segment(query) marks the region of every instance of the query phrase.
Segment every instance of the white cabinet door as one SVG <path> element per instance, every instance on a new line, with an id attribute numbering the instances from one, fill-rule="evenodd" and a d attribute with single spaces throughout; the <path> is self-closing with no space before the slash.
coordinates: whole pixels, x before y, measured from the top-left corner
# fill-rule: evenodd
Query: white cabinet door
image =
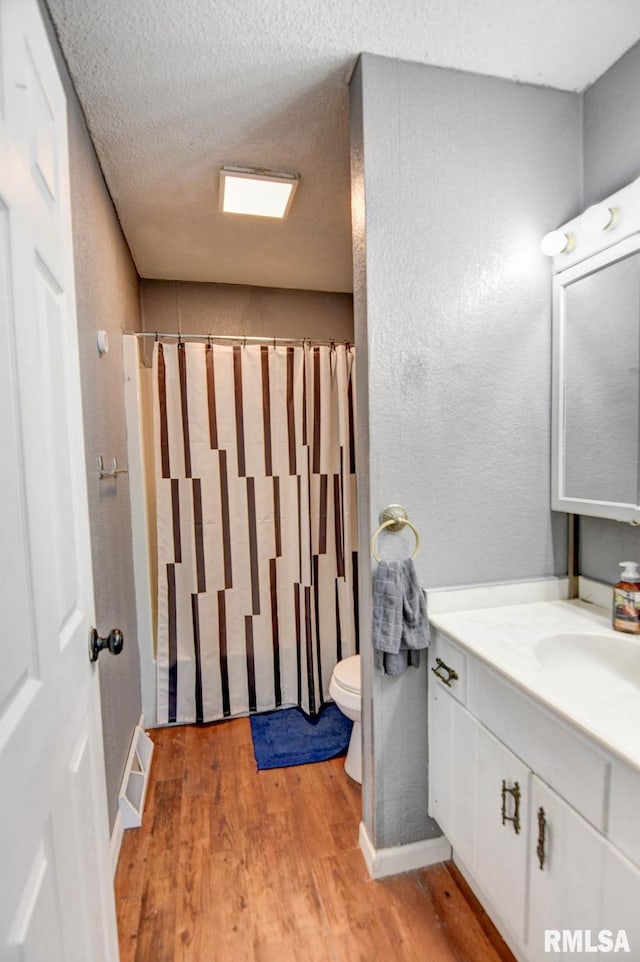
<path id="1" fill-rule="evenodd" d="M 548 962 L 550 952 L 545 950 L 545 932 L 569 930 L 591 930 L 596 938 L 600 922 L 607 843 L 592 827 L 541 780 L 533 775 L 531 800 L 530 885 L 530 903 L 527 956 L 530 962 Z M 565 955 L 567 959 L 581 957 L 572 953 Z M 565 958 L 555 952 L 553 958 Z"/>
<path id="2" fill-rule="evenodd" d="M 599 929 L 613 932 L 614 944 L 619 932 L 624 932 L 630 951 L 626 958 L 640 959 L 640 871 L 609 843 L 605 843 L 605 854 L 602 910 L 599 921 Z M 620 957 L 625 957 L 621 950 Z"/>
<path id="3" fill-rule="evenodd" d="M 495 909 L 518 941 L 523 942 L 525 931 L 528 817 L 531 772 L 521 761 L 479 723 L 477 727 L 477 760 L 475 777 L 477 786 L 475 838 L 476 874 Z"/>
<path id="4" fill-rule="evenodd" d="M 524 939 L 526 890 L 529 769 L 452 697 L 437 686 L 430 693 L 429 777 L 430 813 L 438 822 L 454 849 L 455 854 L 475 877 L 501 918 L 506 920 L 513 936 L 520 941 Z M 503 816 L 503 780 L 504 784 L 504 821 Z"/>
<path id="5" fill-rule="evenodd" d="M 0 0 L 0 355 L 2 359 L 0 386 L 0 605 L 2 616 L 0 688 L 0 783 L 2 790 L 0 901 L 0 958 L 5 962 L 116 962 L 118 954 L 111 873 L 97 669 L 88 658 L 88 632 L 94 614 L 74 292 L 65 97 L 36 0 Z"/>
<path id="6" fill-rule="evenodd" d="M 476 747 L 478 722 L 448 693 L 434 685 L 429 702 L 429 812 L 436 820 L 450 843 L 469 868 L 473 868 L 475 861 L 475 789 Z"/>

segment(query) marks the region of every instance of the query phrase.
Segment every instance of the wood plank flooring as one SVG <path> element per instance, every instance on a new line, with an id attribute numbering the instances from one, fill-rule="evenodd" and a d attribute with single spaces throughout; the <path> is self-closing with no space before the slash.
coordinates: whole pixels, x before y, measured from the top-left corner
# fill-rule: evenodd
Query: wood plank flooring
<path id="1" fill-rule="evenodd" d="M 143 827 L 125 832 L 115 883 L 122 962 L 371 962 L 516 962 L 453 865 L 448 864 L 375 882 L 369 879 L 357 842 L 361 810 L 360 788 L 345 775 L 342 760 L 256 773 L 248 719 L 237 719 L 202 727 L 189 726 L 152 731 L 155 749 Z"/>

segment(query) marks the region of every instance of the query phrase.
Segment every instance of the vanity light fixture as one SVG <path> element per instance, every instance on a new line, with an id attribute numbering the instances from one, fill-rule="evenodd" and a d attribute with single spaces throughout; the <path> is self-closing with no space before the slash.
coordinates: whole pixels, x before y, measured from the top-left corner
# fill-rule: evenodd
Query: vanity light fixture
<path id="1" fill-rule="evenodd" d="M 560 230 L 556 230 L 548 233 L 544 236 L 541 242 L 541 248 L 543 253 L 549 257 L 553 257 L 562 253 L 570 253 L 575 247 L 575 236 L 570 233 L 568 234 Z"/>
<path id="2" fill-rule="evenodd" d="M 260 168 L 237 167 L 225 165 L 220 170 L 220 208 L 222 212 L 284 219 L 289 210 L 299 181 L 299 175 L 295 173 L 273 171 Z"/>
<path id="3" fill-rule="evenodd" d="M 619 212 L 618 208 L 611 208 L 605 203 L 600 203 L 591 206 L 584 211 L 580 218 L 580 225 L 588 234 L 595 234 L 609 229 L 614 226 L 618 219 Z"/>

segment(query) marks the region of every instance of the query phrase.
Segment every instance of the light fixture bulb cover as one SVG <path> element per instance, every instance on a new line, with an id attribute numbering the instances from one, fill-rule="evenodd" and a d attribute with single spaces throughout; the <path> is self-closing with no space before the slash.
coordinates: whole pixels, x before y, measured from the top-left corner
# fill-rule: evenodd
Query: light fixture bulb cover
<path id="1" fill-rule="evenodd" d="M 600 203 L 591 206 L 584 211 L 580 218 L 580 225 L 588 234 L 596 234 L 600 232 L 611 228 L 616 220 L 617 209 L 608 207 L 606 203 Z"/>
<path id="2" fill-rule="evenodd" d="M 543 253 L 549 257 L 553 257 L 562 253 L 566 253 L 574 249 L 575 245 L 575 239 L 573 234 L 568 234 L 561 230 L 556 230 L 550 232 L 544 236 L 541 242 L 541 248 Z"/>
<path id="3" fill-rule="evenodd" d="M 294 173 L 274 171 L 262 168 L 237 167 L 226 165 L 221 168 L 220 177 L 220 210 L 225 213 L 230 213 L 283 219 L 289 211 L 299 180 L 299 175 Z"/>

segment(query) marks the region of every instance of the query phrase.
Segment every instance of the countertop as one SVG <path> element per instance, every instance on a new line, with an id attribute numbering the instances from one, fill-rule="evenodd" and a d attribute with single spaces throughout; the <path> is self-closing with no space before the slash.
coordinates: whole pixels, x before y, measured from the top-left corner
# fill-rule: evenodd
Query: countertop
<path id="1" fill-rule="evenodd" d="M 611 611 L 579 600 L 540 602 L 454 612 L 430 617 L 431 624 L 465 649 L 495 669 L 604 748 L 640 771 L 640 636 L 614 631 L 611 626 Z"/>

